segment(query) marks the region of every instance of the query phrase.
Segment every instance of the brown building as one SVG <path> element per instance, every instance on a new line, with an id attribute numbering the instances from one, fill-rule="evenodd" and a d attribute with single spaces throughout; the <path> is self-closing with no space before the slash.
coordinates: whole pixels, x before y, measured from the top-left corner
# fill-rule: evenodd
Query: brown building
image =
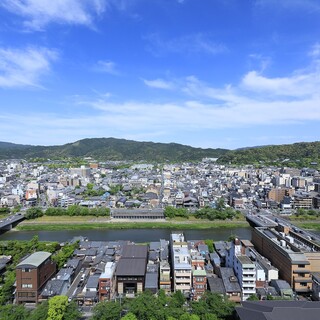
<path id="1" fill-rule="evenodd" d="M 25 303 L 38 303 L 38 297 L 42 289 L 48 280 L 53 276 L 56 271 L 56 266 L 55 262 L 51 261 L 51 253 L 45 252 L 35 252 L 19 263 L 16 268 L 16 304 Z"/>
<path id="2" fill-rule="evenodd" d="M 285 196 L 292 196 L 294 193 L 295 192 L 294 189 L 284 188 L 274 188 L 270 190 L 268 194 L 268 199 L 271 200 L 275 201 L 275 202 L 279 203 L 283 200 Z"/>
<path id="3" fill-rule="evenodd" d="M 207 278 L 206 271 L 203 269 L 197 269 L 192 271 L 192 283 L 193 289 L 192 291 L 194 300 L 198 300 L 202 297 L 205 292 L 207 288 Z"/>
<path id="4" fill-rule="evenodd" d="M 284 227 L 280 225 L 276 228 L 269 228 L 265 227 L 255 228 L 252 233 L 252 242 L 259 253 L 268 258 L 275 267 L 279 269 L 279 278 L 286 280 L 297 293 L 310 293 L 312 284 L 311 276 L 311 272 L 316 272 L 320 271 L 320 246 L 313 241 L 305 237 L 301 234 L 292 230 L 288 227 Z"/>

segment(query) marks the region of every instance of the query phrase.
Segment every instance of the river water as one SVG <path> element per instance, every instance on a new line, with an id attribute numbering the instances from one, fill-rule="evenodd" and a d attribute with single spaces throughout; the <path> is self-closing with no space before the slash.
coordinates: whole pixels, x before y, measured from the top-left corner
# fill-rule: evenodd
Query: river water
<path id="1" fill-rule="evenodd" d="M 82 236 L 86 237 L 90 240 L 97 241 L 104 241 L 127 240 L 139 243 L 143 242 L 158 241 L 161 239 L 165 239 L 169 240 L 172 229 L 124 229 L 118 230 L 102 229 L 94 230 L 90 230 L 80 230 L 46 231 L 10 231 L 5 233 L 0 236 L 0 240 L 30 240 L 34 235 L 38 235 L 40 241 L 55 241 L 62 242 L 70 240 L 76 236 Z M 236 235 L 241 239 L 251 239 L 251 227 L 244 227 L 242 228 L 220 228 L 200 230 L 182 230 L 187 240 L 198 240 L 211 239 L 215 241 L 222 240 L 227 240 L 232 235 Z"/>

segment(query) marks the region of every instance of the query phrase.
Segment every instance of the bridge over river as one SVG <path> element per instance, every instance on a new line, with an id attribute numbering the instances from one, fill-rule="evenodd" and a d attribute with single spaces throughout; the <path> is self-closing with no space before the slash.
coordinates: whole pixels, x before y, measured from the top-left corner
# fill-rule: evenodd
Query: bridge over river
<path id="1" fill-rule="evenodd" d="M 25 219 L 24 215 L 17 213 L 19 214 L 11 215 L 8 217 L 1 220 L 0 221 L 0 234 L 10 230 L 18 224 Z"/>

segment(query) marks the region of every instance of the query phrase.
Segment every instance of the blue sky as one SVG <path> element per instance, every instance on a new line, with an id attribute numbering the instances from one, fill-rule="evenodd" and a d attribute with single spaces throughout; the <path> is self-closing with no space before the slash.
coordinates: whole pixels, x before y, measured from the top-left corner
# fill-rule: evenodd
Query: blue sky
<path id="1" fill-rule="evenodd" d="M 0 0 L 0 141 L 38 145 L 59 145 L 84 138 L 105 137 L 125 138 L 140 141 L 173 142 L 202 147 L 234 149 L 240 147 L 320 140 L 320 0 L 54 0 Z"/>

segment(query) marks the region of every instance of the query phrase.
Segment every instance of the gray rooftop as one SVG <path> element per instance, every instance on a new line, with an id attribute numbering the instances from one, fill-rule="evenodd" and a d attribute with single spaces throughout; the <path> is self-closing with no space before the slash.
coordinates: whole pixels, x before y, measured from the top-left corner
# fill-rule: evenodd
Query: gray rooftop
<path id="1" fill-rule="evenodd" d="M 116 272 L 116 276 L 143 276 L 145 275 L 146 267 L 146 259 L 139 259 L 121 258 L 118 263 L 117 266 Z"/>
<path id="2" fill-rule="evenodd" d="M 44 262 L 51 256 L 51 253 L 47 252 L 40 251 L 32 254 L 22 261 L 17 265 L 17 268 L 22 268 L 27 266 L 32 267 L 38 267 Z"/>
<path id="3" fill-rule="evenodd" d="M 209 277 L 207 279 L 208 283 L 208 287 L 211 292 L 225 295 L 225 290 L 222 279 L 221 278 Z"/>
<path id="4" fill-rule="evenodd" d="M 236 307 L 236 311 L 238 316 L 240 320 L 284 320 L 288 319 L 293 320 L 299 320 L 303 319 L 314 320 L 319 320 L 320 302 L 289 301 L 242 301 L 242 307 Z"/>
<path id="5" fill-rule="evenodd" d="M 221 277 L 226 291 L 228 293 L 232 292 L 236 292 L 240 293 L 241 291 L 241 289 L 237 279 L 232 268 L 228 268 L 224 267 L 222 268 L 220 268 Z"/>
<path id="6" fill-rule="evenodd" d="M 148 248 L 146 245 L 125 245 L 123 248 L 122 253 L 122 257 L 125 258 L 136 258 L 134 259 L 140 258 L 145 259 L 147 258 Z"/>

